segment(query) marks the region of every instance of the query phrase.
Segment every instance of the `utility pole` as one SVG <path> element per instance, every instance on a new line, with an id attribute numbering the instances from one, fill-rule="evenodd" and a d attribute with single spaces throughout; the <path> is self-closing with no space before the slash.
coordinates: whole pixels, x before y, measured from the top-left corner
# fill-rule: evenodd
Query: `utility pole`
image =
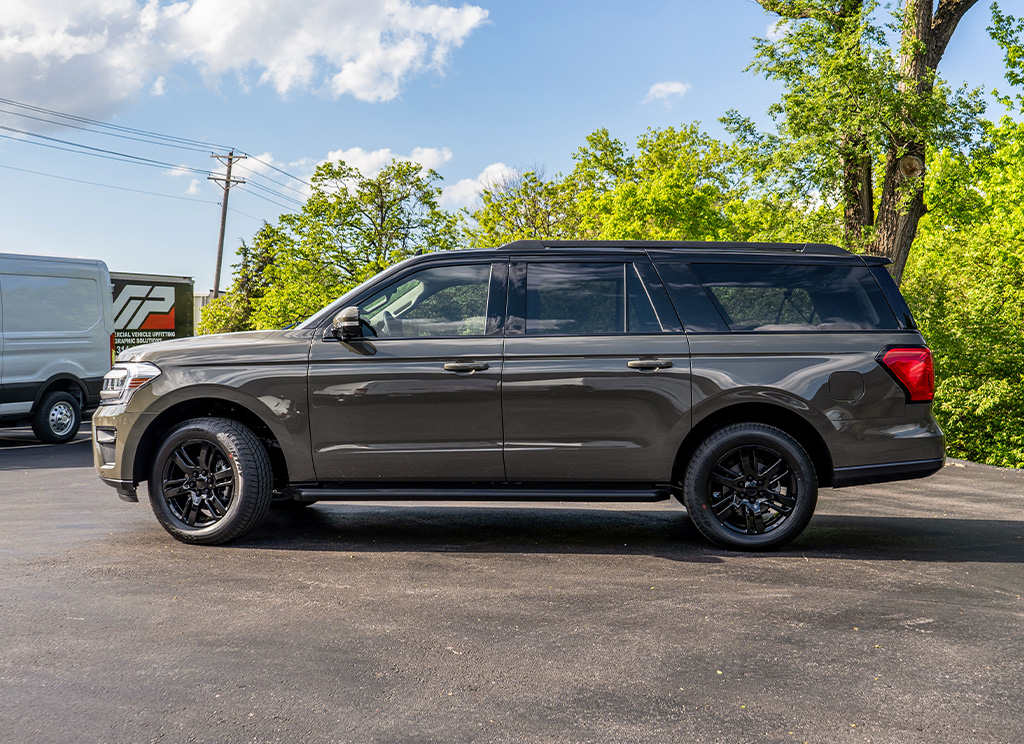
<path id="1" fill-rule="evenodd" d="M 211 154 L 211 157 L 226 165 L 226 177 L 211 175 L 207 179 L 220 183 L 224 191 L 221 216 L 213 294 L 215 300 L 219 295 L 219 286 L 223 253 L 223 249 L 229 192 L 232 185 L 245 183 L 245 179 L 232 179 L 231 175 L 233 162 L 237 160 L 246 159 L 246 155 L 235 155 L 233 149 L 226 156 Z"/>

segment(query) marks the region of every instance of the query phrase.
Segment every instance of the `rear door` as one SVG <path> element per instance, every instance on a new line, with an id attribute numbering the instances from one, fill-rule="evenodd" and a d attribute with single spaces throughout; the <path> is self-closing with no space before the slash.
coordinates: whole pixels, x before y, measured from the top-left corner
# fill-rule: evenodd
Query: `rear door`
<path id="1" fill-rule="evenodd" d="M 568 255 L 560 252 L 529 257 L 517 255 L 510 266 L 509 301 L 501 395 L 505 437 L 504 458 L 509 481 L 538 482 L 580 481 L 668 483 L 676 450 L 689 428 L 690 374 L 687 340 L 649 259 L 642 252 L 615 255 L 591 254 Z"/>

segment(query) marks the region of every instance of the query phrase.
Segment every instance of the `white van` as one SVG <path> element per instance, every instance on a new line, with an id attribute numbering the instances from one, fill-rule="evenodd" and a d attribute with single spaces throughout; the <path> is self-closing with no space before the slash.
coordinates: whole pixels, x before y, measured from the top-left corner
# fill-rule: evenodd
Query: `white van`
<path id="1" fill-rule="evenodd" d="M 0 253 L 0 426 L 30 422 L 37 438 L 46 443 L 63 443 L 75 438 L 84 412 L 97 407 L 103 375 L 111 368 L 114 325 L 113 319 L 111 283 L 107 266 L 100 260 L 9 254 Z"/>

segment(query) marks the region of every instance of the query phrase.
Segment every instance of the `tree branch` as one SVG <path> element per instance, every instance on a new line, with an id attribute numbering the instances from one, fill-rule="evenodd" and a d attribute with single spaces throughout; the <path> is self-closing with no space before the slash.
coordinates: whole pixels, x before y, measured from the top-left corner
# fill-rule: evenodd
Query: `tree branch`
<path id="1" fill-rule="evenodd" d="M 959 22 L 965 14 L 979 0 L 940 0 L 931 25 L 931 43 L 928 50 L 927 67 L 932 70 L 936 69 L 953 34 Z"/>

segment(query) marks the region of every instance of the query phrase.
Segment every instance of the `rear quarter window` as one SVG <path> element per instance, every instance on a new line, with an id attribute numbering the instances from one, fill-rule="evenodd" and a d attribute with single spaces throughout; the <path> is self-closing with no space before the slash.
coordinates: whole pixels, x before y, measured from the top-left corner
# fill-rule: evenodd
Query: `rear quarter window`
<path id="1" fill-rule="evenodd" d="M 731 331 L 767 332 L 855 330 L 892 330 L 900 328 L 893 312 L 867 267 L 781 264 L 694 264 L 691 268 Z"/>

